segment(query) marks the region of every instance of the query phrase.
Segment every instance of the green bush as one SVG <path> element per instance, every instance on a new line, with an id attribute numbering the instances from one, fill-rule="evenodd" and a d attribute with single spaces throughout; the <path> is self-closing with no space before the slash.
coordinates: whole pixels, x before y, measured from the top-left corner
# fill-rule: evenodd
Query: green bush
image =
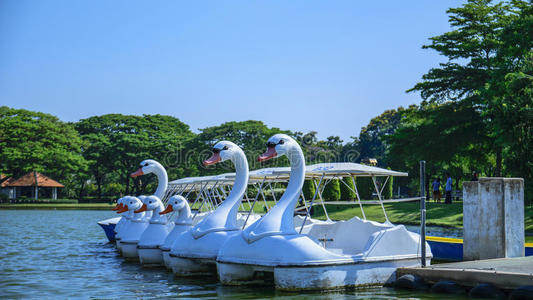
<path id="1" fill-rule="evenodd" d="M 91 183 L 86 185 L 85 191 L 86 195 L 91 196 L 96 196 L 97 192 L 97 186 L 95 184 Z"/>
<path id="2" fill-rule="evenodd" d="M 8 202 L 9 200 L 9 196 L 7 194 L 1 193 L 0 194 L 0 202 Z"/>
<path id="3" fill-rule="evenodd" d="M 125 189 L 124 185 L 117 183 L 110 183 L 105 185 L 104 185 L 102 190 L 103 194 L 104 195 L 109 196 L 113 196 L 118 197 Z"/>
<path id="4" fill-rule="evenodd" d="M 358 190 L 361 200 L 368 200 L 372 199 L 372 195 L 375 190 L 371 177 L 358 177 L 357 180 L 357 186 Z"/>
<path id="5" fill-rule="evenodd" d="M 382 199 L 392 199 L 393 197 L 393 178 L 395 178 L 391 176 L 383 189 Z"/>
<path id="6" fill-rule="evenodd" d="M 96 196 L 86 196 L 79 200 L 79 203 L 111 203 L 117 200 L 119 198 L 111 197 L 104 197 L 100 198 Z"/>
<path id="7" fill-rule="evenodd" d="M 35 198 L 24 197 L 20 197 L 14 200 L 16 201 L 14 202 L 34 203 L 39 204 L 50 204 L 48 203 L 57 204 L 77 204 L 79 200 L 73 199 L 54 199 L 56 200 L 49 198 L 40 198 L 37 200 L 33 199 Z"/>
<path id="8" fill-rule="evenodd" d="M 314 183 L 310 180 L 305 180 L 302 190 L 303 190 L 304 198 L 305 196 L 306 201 L 310 201 L 313 197 L 316 191 Z"/>
<path id="9" fill-rule="evenodd" d="M 324 191 L 322 195 L 324 201 L 336 201 L 340 200 L 341 195 L 340 184 L 339 180 L 337 179 L 333 179 L 326 185 Z"/>
<path id="10" fill-rule="evenodd" d="M 354 185 L 351 177 L 344 177 L 340 183 L 341 200 L 353 200 L 357 198 L 357 196 L 355 192 Z"/>
<path id="11" fill-rule="evenodd" d="M 55 199 L 57 200 L 51 199 L 43 199 L 43 201 L 39 201 L 45 203 L 63 204 L 77 204 L 78 202 L 78 200 L 76 199 Z"/>

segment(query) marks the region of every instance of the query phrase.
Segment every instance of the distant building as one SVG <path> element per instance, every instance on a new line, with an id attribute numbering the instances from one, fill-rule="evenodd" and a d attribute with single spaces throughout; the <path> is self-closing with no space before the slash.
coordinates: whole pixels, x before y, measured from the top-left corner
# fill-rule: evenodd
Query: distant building
<path id="1" fill-rule="evenodd" d="M 373 158 L 365 158 L 361 160 L 361 163 L 366 165 L 375 166 L 377 165 L 377 159 Z"/>
<path id="2" fill-rule="evenodd" d="M 8 187 L 8 184 L 15 180 L 14 179 L 14 178 L 7 176 L 3 174 L 0 174 L 0 193 L 7 195 L 9 198 L 13 198 L 12 192 L 12 188 Z"/>
<path id="3" fill-rule="evenodd" d="M 2 189 L 9 188 L 9 195 L 11 199 L 16 199 L 20 197 L 31 197 L 38 201 L 39 195 L 48 198 L 57 199 L 57 188 L 63 188 L 64 185 L 38 172 L 33 171 L 17 179 L 9 179 L 2 182 Z M 8 181 L 9 183 L 3 184 Z"/>

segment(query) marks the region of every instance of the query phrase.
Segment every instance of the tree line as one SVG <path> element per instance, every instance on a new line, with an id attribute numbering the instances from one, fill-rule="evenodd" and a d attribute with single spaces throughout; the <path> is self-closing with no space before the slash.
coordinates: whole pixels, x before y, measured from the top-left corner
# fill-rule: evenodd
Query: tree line
<path id="1" fill-rule="evenodd" d="M 198 134 L 191 131 L 189 126 L 173 116 L 157 115 L 138 116 L 115 114 L 95 116 L 71 123 L 64 122 L 49 114 L 0 106 L 0 172 L 9 176 L 18 177 L 30 171 L 39 171 L 65 184 L 63 196 L 71 198 L 97 198 L 114 197 L 124 194 L 139 194 L 153 189 L 155 177 L 149 176 L 133 180 L 128 175 L 137 168 L 140 161 L 147 158 L 158 159 L 167 169 L 170 179 L 192 176 L 210 175 L 231 170 L 230 163 L 205 168 L 200 165 L 216 141 L 226 139 L 234 142 L 245 149 L 252 169 L 268 166 L 287 165 L 286 160 L 273 160 L 259 166 L 254 158 L 264 150 L 264 143 L 273 134 L 282 132 L 291 135 L 301 143 L 308 163 L 335 161 L 359 162 L 368 158 L 376 158 L 379 166 L 410 172 L 410 178 L 395 178 L 394 190 L 401 186 L 402 192 L 415 194 L 418 189 L 418 161 L 427 160 L 428 179 L 443 177 L 445 172 L 450 172 L 459 190 L 461 181 L 470 180 L 474 171 L 480 176 L 506 176 L 521 177 L 526 180 L 526 199 L 532 201 L 533 192 L 533 131 L 533 7 L 529 1 L 510 1 L 470 0 L 461 6 L 447 10 L 452 31 L 430 38 L 430 43 L 422 48 L 436 51 L 446 59 L 437 67 L 430 69 L 416 85 L 406 91 L 421 94 L 421 104 L 388 110 L 373 118 L 357 135 L 345 142 L 335 135 L 319 141 L 316 131 L 305 133 L 268 127 L 260 121 L 229 122 L 200 130 Z M 329 199 L 354 198 L 342 182 L 334 182 L 326 193 Z M 387 194 L 392 196 L 393 184 L 388 183 Z"/>

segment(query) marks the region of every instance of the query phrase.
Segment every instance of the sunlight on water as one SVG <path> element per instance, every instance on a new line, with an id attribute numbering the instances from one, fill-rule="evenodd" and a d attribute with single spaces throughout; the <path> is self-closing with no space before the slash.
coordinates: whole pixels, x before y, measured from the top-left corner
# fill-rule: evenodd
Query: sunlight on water
<path id="1" fill-rule="evenodd" d="M 290 299 L 294 298 L 337 299 L 453 299 L 444 295 L 414 294 L 408 291 L 398 291 L 388 288 L 374 288 L 342 292 L 314 293 L 288 293 L 276 292 L 272 287 L 231 287 L 219 285 L 215 278 L 199 278 L 189 279 L 177 278 L 162 268 L 142 268 L 137 263 L 125 262 L 116 252 L 113 245 L 108 244 L 102 229 L 95 222 L 117 215 L 108 211 L 21 210 L 23 211 L 0 211 L 0 297 L 5 298 L 177 298 L 202 298 L 206 299 L 223 298 L 270 298 Z"/>

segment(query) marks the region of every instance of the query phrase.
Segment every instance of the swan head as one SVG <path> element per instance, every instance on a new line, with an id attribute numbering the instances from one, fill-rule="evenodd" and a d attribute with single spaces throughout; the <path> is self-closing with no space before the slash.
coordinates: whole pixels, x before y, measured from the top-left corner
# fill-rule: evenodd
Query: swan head
<path id="1" fill-rule="evenodd" d="M 136 197 L 128 196 L 126 196 L 122 198 L 123 200 L 123 208 L 117 211 L 117 213 L 122 213 L 128 211 L 133 211 L 137 210 L 141 208 L 142 204 L 141 200 Z"/>
<path id="2" fill-rule="evenodd" d="M 203 165 L 206 166 L 212 165 L 226 160 L 231 159 L 238 155 L 245 155 L 241 148 L 237 145 L 229 141 L 220 141 L 213 146 L 212 151 L 213 152 L 212 156 L 203 162 Z"/>
<path id="3" fill-rule="evenodd" d="M 148 210 L 149 211 L 153 210 L 163 205 L 160 199 L 156 196 L 152 195 L 153 196 L 139 196 L 140 199 L 142 197 L 141 202 L 142 200 L 142 206 L 137 210 L 135 210 L 135 213 L 138 213 L 143 212 Z"/>
<path id="4" fill-rule="evenodd" d="M 116 211 L 117 211 L 122 209 L 124 205 L 123 203 L 124 197 L 122 197 L 118 199 L 117 202 L 116 206 L 111 210 Z"/>
<path id="5" fill-rule="evenodd" d="M 157 169 L 160 169 L 164 167 L 157 161 L 150 159 L 146 159 L 148 160 L 143 160 L 140 164 L 140 168 L 135 172 L 129 175 L 133 178 L 143 175 L 147 174 L 152 173 Z"/>
<path id="6" fill-rule="evenodd" d="M 258 157 L 257 161 L 263 161 L 271 159 L 277 157 L 289 154 L 290 150 L 295 147 L 299 147 L 298 143 L 294 139 L 289 136 L 285 134 L 276 134 L 269 138 L 266 145 L 267 147 L 267 151 Z"/>
<path id="7" fill-rule="evenodd" d="M 160 212 L 160 215 L 166 214 L 171 212 L 174 211 L 178 211 L 184 207 L 186 207 L 185 206 L 187 202 L 186 198 L 180 195 L 173 195 L 168 201 L 167 207 L 164 211 Z"/>

